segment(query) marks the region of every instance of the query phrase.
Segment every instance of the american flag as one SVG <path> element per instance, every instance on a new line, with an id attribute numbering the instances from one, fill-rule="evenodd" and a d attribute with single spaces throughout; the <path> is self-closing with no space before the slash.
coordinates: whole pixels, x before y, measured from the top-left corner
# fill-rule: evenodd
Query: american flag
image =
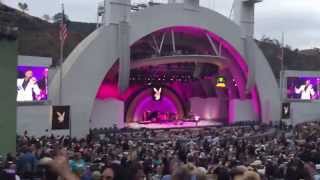
<path id="1" fill-rule="evenodd" d="M 62 5 L 62 15 L 60 25 L 60 33 L 59 31 L 60 40 L 63 44 L 64 42 L 68 36 L 68 32 L 65 16 L 64 12 L 64 8 Z"/>
<path id="2" fill-rule="evenodd" d="M 284 47 L 282 47 L 282 44 L 279 48 L 278 50 L 277 48 L 277 58 L 281 61 L 283 61 L 284 57 Z"/>

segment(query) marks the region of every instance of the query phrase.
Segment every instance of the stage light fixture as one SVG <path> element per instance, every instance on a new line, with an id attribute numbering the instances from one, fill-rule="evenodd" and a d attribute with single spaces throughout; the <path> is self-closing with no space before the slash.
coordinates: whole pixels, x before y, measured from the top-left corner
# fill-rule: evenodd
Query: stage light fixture
<path id="1" fill-rule="evenodd" d="M 225 77 L 221 76 L 218 76 L 216 80 L 217 80 L 216 87 L 225 88 L 226 86 L 226 81 Z"/>

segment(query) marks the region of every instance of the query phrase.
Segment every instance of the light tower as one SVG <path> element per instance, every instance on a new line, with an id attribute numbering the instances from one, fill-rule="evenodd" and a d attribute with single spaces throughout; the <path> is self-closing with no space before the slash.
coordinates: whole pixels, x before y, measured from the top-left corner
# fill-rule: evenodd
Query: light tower
<path id="1" fill-rule="evenodd" d="M 117 38 L 118 36 L 117 43 L 117 54 L 119 58 L 119 73 L 118 84 L 119 88 L 122 92 L 126 90 L 129 84 L 130 68 L 130 60 L 129 29 L 129 25 L 128 18 L 131 7 L 131 0 L 106 0 L 105 3 L 104 19 L 104 23 L 106 26 L 110 25 L 116 27 L 118 31 Z"/>
<path id="2" fill-rule="evenodd" d="M 246 91 L 249 92 L 251 91 L 255 84 L 256 79 L 255 81 L 256 58 L 256 54 L 252 53 L 251 49 L 255 47 L 256 45 L 254 41 L 254 28 L 255 8 L 255 4 L 264 1 L 262 0 L 235 0 L 233 8 L 234 6 L 233 20 L 240 26 L 241 32 L 241 36 L 244 40 L 245 44 L 245 56 L 248 62 L 249 69 L 251 69 L 251 71 L 249 71 L 249 75 L 246 86 Z"/>
<path id="3" fill-rule="evenodd" d="M 254 31 L 254 26 L 255 8 L 255 4 L 264 1 L 262 0 L 235 0 L 234 9 L 234 16 L 233 18 L 236 23 L 241 27 L 243 37 L 252 37 L 253 39 Z"/>
<path id="4" fill-rule="evenodd" d="M 127 21 L 127 18 L 129 14 L 131 7 L 131 1 L 129 0 L 105 0 L 105 4 L 104 19 L 104 24 L 109 25 L 110 23 L 114 23 L 117 24 L 122 21 Z"/>

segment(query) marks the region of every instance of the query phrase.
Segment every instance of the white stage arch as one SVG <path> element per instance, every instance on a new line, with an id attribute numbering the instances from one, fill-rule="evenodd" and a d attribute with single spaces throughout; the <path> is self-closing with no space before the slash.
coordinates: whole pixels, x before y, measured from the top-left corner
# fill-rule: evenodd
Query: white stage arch
<path id="1" fill-rule="evenodd" d="M 257 88 L 260 99 L 262 121 L 266 122 L 271 121 L 276 121 L 280 119 L 280 97 L 277 83 L 269 65 L 266 59 L 252 38 L 242 38 L 241 30 L 239 26 L 229 19 L 211 10 L 202 7 L 186 8 L 185 4 L 165 4 L 149 7 L 136 13 L 129 13 L 126 20 L 129 26 L 128 43 L 130 46 L 143 37 L 162 28 L 180 26 L 186 26 L 204 29 L 215 34 L 231 45 L 245 60 L 249 69 L 249 84 L 255 84 Z M 116 21 L 101 27 L 94 32 L 78 45 L 76 49 L 72 52 L 63 65 L 62 92 L 62 104 L 71 105 L 71 130 L 72 136 L 79 137 L 85 136 L 89 131 L 89 121 L 97 91 L 103 79 L 112 66 L 118 59 L 123 57 L 122 50 L 118 48 L 123 46 L 126 43 L 118 41 L 127 38 L 121 36 L 126 36 L 122 30 L 120 21 Z M 59 104 L 59 73 L 57 73 L 54 78 L 50 86 L 51 93 L 50 98 L 54 104 Z M 130 68 L 130 64 L 127 62 L 125 70 Z M 125 8 L 118 4 L 119 8 Z"/>

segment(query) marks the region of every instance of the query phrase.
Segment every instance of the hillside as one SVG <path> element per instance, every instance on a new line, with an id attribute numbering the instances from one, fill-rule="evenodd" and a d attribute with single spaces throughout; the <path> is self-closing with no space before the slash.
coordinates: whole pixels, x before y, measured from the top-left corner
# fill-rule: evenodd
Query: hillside
<path id="1" fill-rule="evenodd" d="M 0 25 L 7 25 L 19 27 L 19 33 L 18 40 L 19 46 L 18 48 L 19 54 L 25 55 L 40 56 L 53 57 L 54 65 L 57 64 L 59 57 L 59 40 L 58 38 L 59 24 L 49 23 L 39 18 L 28 15 L 17 10 L 6 6 L 0 3 Z M 295 70 L 320 70 L 320 53 L 317 49 L 313 50 L 292 50 L 288 47 L 284 50 L 285 66 L 286 69 Z M 95 24 L 91 23 L 69 22 L 68 26 L 69 32 L 68 40 L 65 46 L 65 57 L 74 49 L 76 45 L 92 32 L 95 28 Z M 267 58 L 277 78 L 279 77 L 280 65 L 279 55 L 280 51 L 280 43 L 276 40 L 265 38 L 257 42 L 260 47 Z"/>
<path id="2" fill-rule="evenodd" d="M 55 65 L 59 57 L 59 51 L 60 47 L 59 36 L 59 24 L 49 23 L 39 18 L 28 15 L 17 10 L 4 5 L 0 4 L 0 24 L 18 27 L 19 31 L 18 42 L 18 48 L 19 54 L 26 55 L 39 56 L 52 57 Z M 65 57 L 74 49 L 76 45 L 86 37 L 90 33 L 95 29 L 95 25 L 88 23 L 70 22 L 68 25 L 69 31 L 68 40 L 65 45 Z"/>

